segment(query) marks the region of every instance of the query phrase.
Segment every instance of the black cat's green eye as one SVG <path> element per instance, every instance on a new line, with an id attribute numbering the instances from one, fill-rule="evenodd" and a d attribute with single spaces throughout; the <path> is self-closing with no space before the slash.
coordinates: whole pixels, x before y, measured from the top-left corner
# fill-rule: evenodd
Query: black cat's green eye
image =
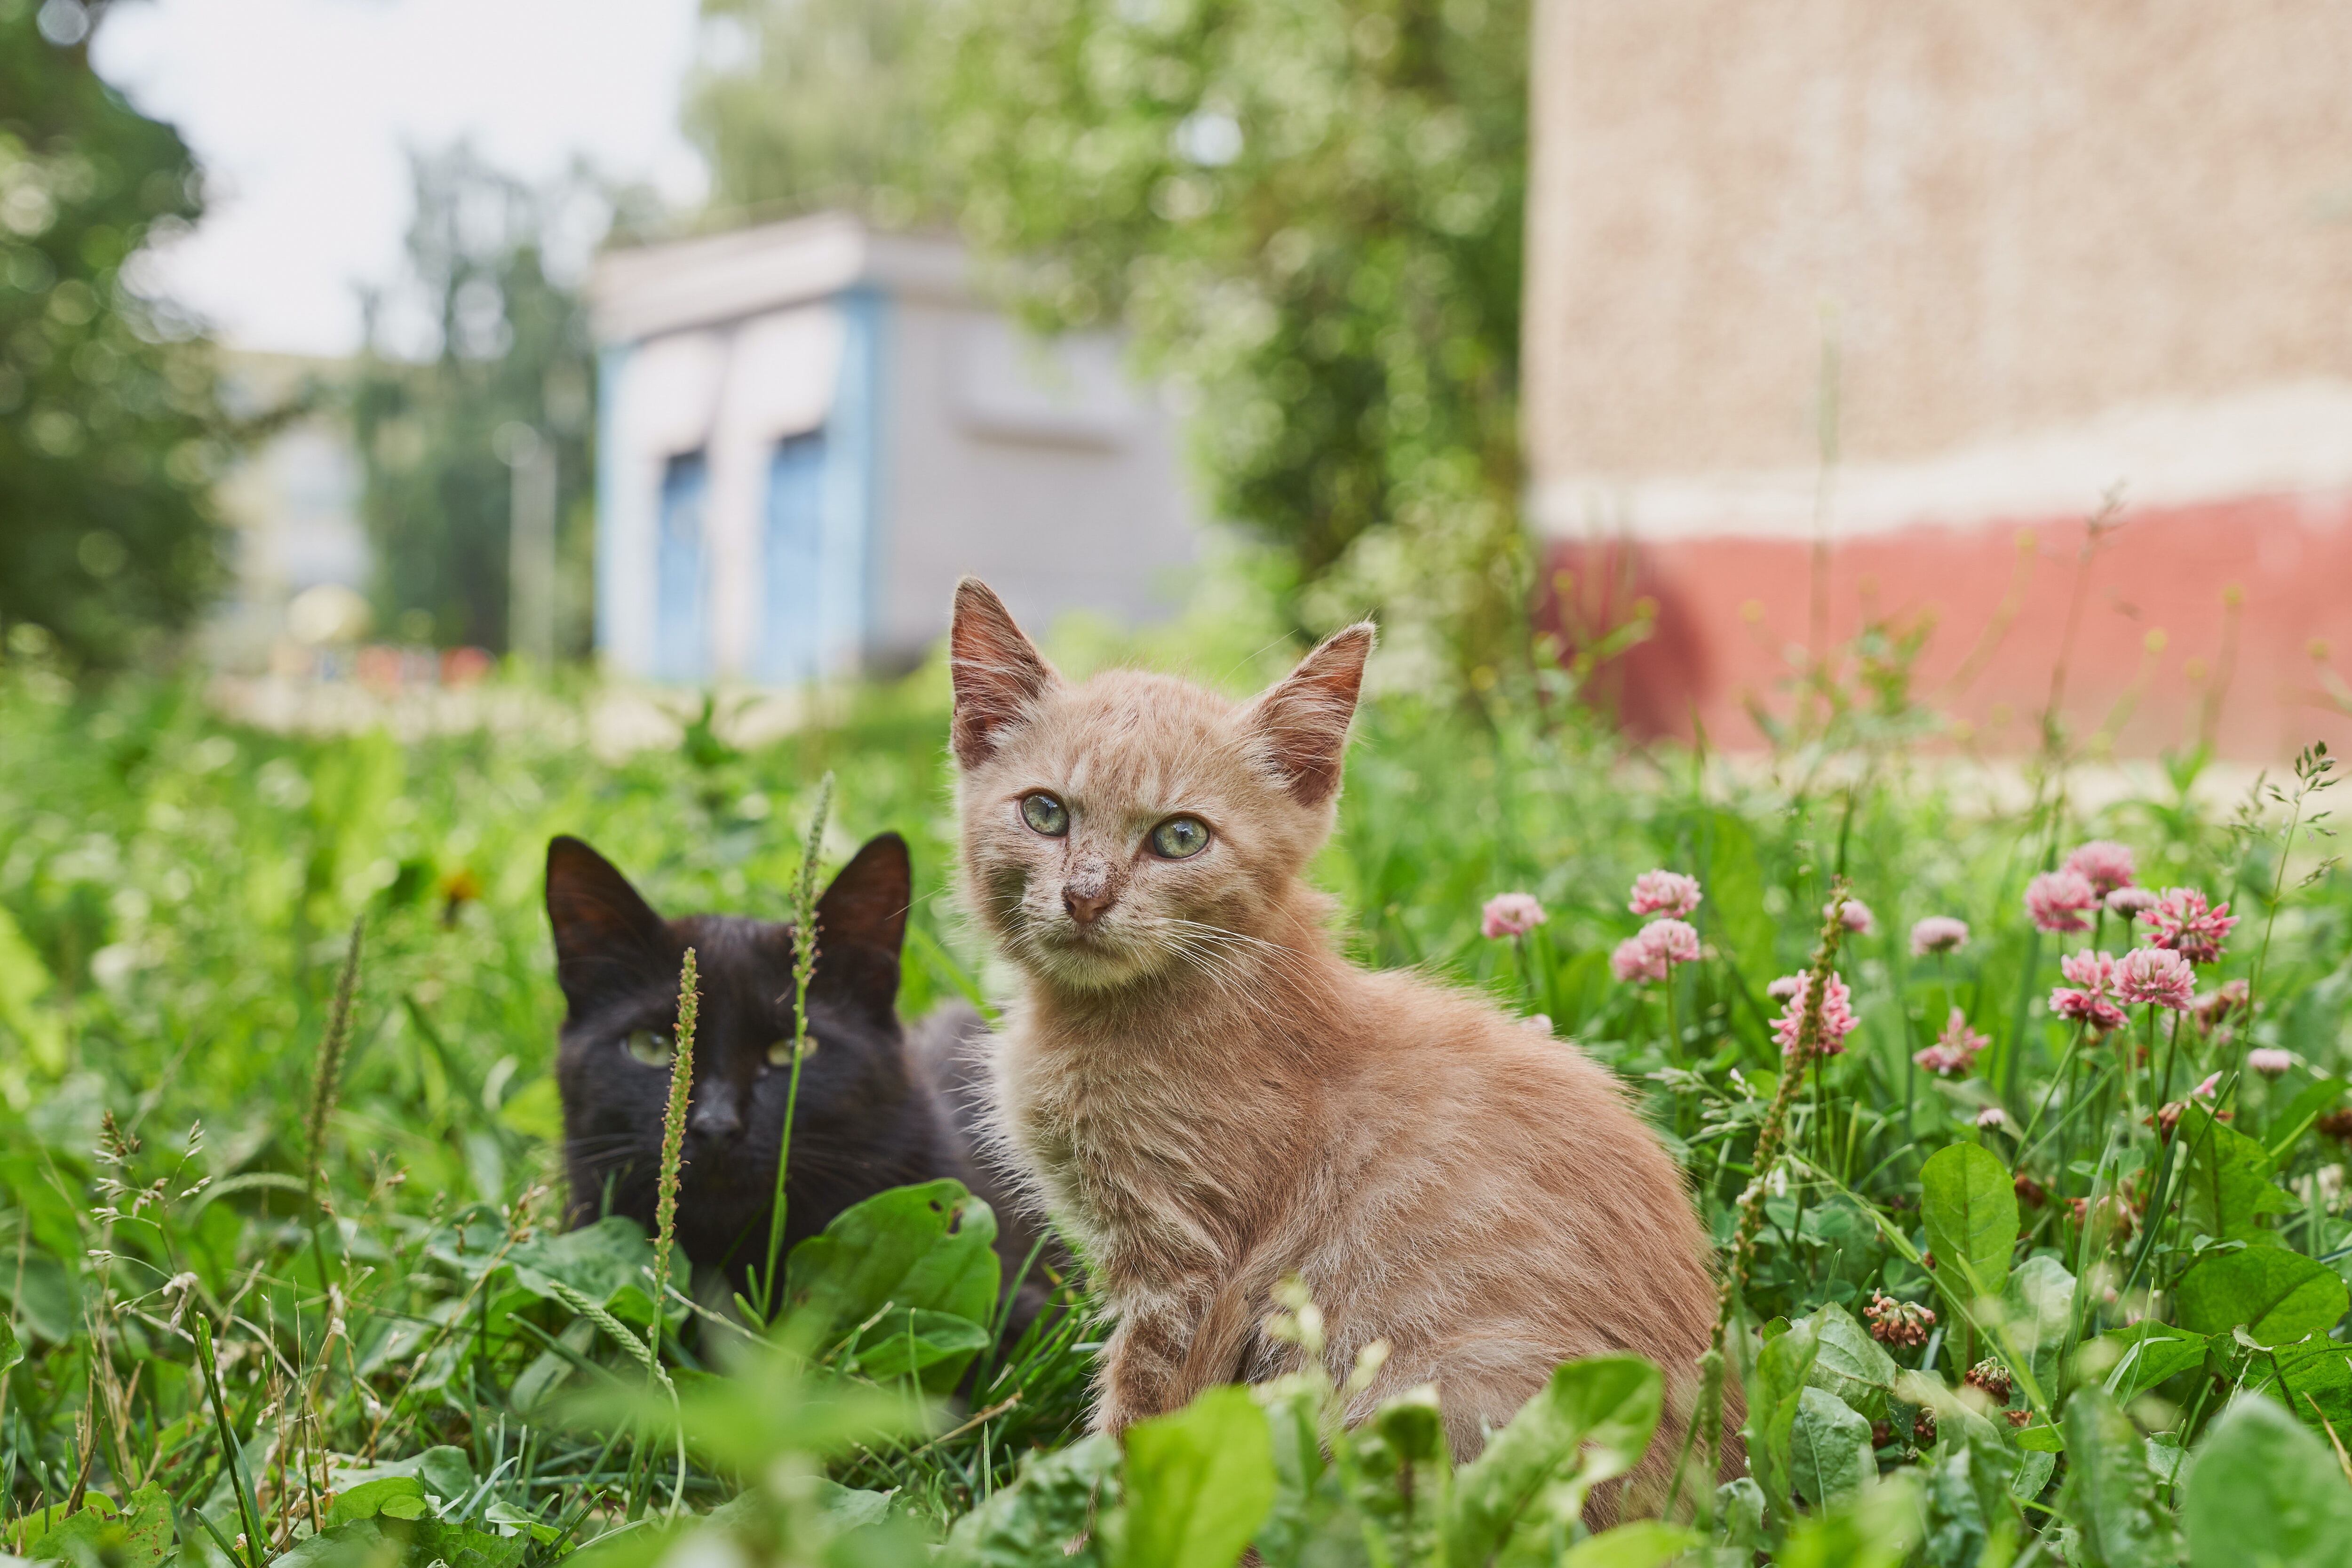
<path id="1" fill-rule="evenodd" d="M 790 1066 L 793 1056 L 793 1042 L 790 1037 L 772 1041 L 767 1048 L 766 1058 L 769 1066 L 780 1068 Z M 806 1043 L 806 1055 L 814 1055 L 818 1042 L 813 1035 Z"/>
<path id="2" fill-rule="evenodd" d="M 670 1065 L 674 1054 L 672 1041 L 667 1037 L 652 1030 L 639 1029 L 631 1031 L 624 1041 L 625 1048 L 632 1058 L 648 1067 L 665 1068 Z"/>
<path id="3" fill-rule="evenodd" d="M 1055 796 L 1045 792 L 1034 792 L 1023 797 L 1019 805 L 1023 819 L 1032 829 L 1046 837 L 1058 837 L 1066 834 L 1069 824 L 1068 809 Z"/>
<path id="4" fill-rule="evenodd" d="M 1194 856 L 1206 847 L 1210 838 L 1209 827 L 1198 818 L 1187 816 L 1179 816 L 1162 822 L 1154 828 L 1150 837 L 1150 847 L 1157 855 L 1169 859 L 1183 859 Z"/>

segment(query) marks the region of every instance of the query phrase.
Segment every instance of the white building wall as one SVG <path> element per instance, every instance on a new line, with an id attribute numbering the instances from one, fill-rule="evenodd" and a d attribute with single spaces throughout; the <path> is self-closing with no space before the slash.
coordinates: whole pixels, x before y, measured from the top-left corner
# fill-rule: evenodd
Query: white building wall
<path id="1" fill-rule="evenodd" d="M 1116 341 L 1101 335 L 1038 342 L 996 311 L 930 300 L 893 301 L 879 531 L 882 571 L 869 646 L 877 658 L 905 662 L 944 633 L 956 580 L 967 573 L 985 578 L 1023 620 L 1037 626 L 1079 609 L 1127 622 L 1153 619 L 1172 608 L 1181 574 L 1199 553 L 1197 518 L 1181 468 L 1174 420 L 1123 374 Z"/>

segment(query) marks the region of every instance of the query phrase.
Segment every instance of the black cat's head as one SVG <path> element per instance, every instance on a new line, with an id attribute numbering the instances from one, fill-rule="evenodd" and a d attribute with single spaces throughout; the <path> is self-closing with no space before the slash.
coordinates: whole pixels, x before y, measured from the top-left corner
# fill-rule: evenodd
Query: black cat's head
<path id="1" fill-rule="evenodd" d="M 700 997 L 679 1194 L 678 1237 L 690 1258 L 734 1271 L 763 1262 L 792 1068 L 794 931 L 789 924 L 707 913 L 664 921 L 617 869 L 580 839 L 559 836 L 549 846 L 546 893 L 561 986 L 569 1004 L 558 1056 L 572 1216 L 581 1221 L 609 1209 L 652 1226 L 684 951 L 696 950 Z M 911 879 L 907 846 L 896 833 L 869 840 L 827 888 L 817 906 L 818 954 L 807 1004 L 812 1047 L 802 1062 L 789 1168 L 788 1246 L 870 1192 L 936 1173 L 935 1121 L 908 1073 L 895 1005 Z"/>

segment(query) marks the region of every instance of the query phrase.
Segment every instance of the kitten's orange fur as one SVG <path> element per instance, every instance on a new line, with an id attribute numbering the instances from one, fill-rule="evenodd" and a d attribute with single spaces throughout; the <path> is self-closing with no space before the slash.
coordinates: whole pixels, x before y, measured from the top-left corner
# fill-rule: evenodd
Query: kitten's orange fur
<path id="1" fill-rule="evenodd" d="M 1098 1379 L 1097 1425 L 1108 1430 L 1180 1406 L 1210 1384 L 1276 1375 L 1299 1352 L 1261 1331 L 1279 1280 L 1300 1275 L 1325 1316 L 1331 1373 L 1343 1379 L 1365 1345 L 1383 1340 L 1389 1356 L 1352 1415 L 1415 1384 L 1434 1382 L 1456 1456 L 1475 1454 L 1564 1360 L 1617 1350 L 1645 1353 L 1667 1370 L 1669 1415 L 1644 1469 L 1654 1489 L 1679 1443 L 1714 1308 L 1705 1238 L 1675 1167 L 1607 1070 L 1478 999 L 1402 973 L 1365 973 L 1332 951 L 1324 900 L 1300 874 L 1332 826 L 1341 759 L 1371 626 L 1339 632 L 1255 703 L 1239 707 L 1183 680 L 1123 670 L 1069 686 L 1054 674 L 986 587 L 969 579 L 959 589 L 951 645 L 965 874 L 972 905 L 1026 981 L 999 1035 L 992 1070 L 1001 1138 L 1087 1258 L 1119 1314 Z M 1176 813 L 1208 823 L 1210 847 L 1187 860 L 1154 855 L 1150 829 Z M 1066 805 L 1067 834 L 1051 837 L 1024 824 L 1020 802 L 1040 790 Z"/>

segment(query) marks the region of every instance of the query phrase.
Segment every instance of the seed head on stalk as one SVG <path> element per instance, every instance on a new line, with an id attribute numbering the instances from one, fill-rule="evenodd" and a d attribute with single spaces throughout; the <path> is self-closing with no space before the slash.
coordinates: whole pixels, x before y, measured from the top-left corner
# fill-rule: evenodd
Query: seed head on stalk
<path id="1" fill-rule="evenodd" d="M 306 1131 L 305 1190 L 315 1205 L 322 1201 L 327 1124 L 340 1092 L 340 1079 L 348 1047 L 351 1020 L 361 959 L 365 914 L 354 920 L 319 1055 L 314 1089 Z"/>
<path id="2" fill-rule="evenodd" d="M 757 1279 L 759 1316 L 770 1319 L 782 1302 L 776 1278 L 787 1216 L 786 1179 L 802 1068 L 810 1048 L 807 1003 L 819 946 L 816 870 L 835 787 L 834 775 L 829 770 L 822 778 L 806 837 L 793 899 L 793 1041 L 786 1105 L 775 1170 L 771 1224 L 763 1271 Z"/>
<path id="3" fill-rule="evenodd" d="M 692 1078 L 693 1052 L 698 1005 L 698 979 L 695 949 L 685 950 L 680 976 L 675 1052 L 661 1146 L 655 1246 L 653 1318 L 647 1346 L 657 1352 L 666 1300 L 670 1256 L 674 1238 L 683 1138 Z"/>
<path id="4" fill-rule="evenodd" d="M 1753 1159 L 1753 1176 L 1738 1199 L 1737 1221 L 1719 1291 L 1718 1311 L 1708 1351 L 1703 1358 L 1701 1389 L 1694 1433 L 1704 1427 L 1708 1476 L 1719 1470 L 1726 1340 L 1750 1268 L 1766 1194 L 1782 1151 L 1788 1112 L 1806 1064 L 1819 1054 L 1824 1041 L 1824 1006 L 1841 939 L 1848 932 L 1843 911 L 1851 898 L 1842 877 L 1832 886 L 1832 896 L 1823 909 L 1819 941 L 1802 993 L 1803 1007 L 1793 1039 L 1785 1049 L 1777 1088 L 1759 1131 Z"/>

